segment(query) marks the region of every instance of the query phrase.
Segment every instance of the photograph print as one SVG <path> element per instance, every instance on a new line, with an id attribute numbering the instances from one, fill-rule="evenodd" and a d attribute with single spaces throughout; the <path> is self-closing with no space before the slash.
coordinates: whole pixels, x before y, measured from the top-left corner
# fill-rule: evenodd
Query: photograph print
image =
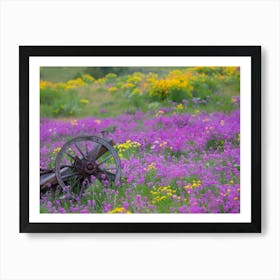
<path id="1" fill-rule="evenodd" d="M 20 48 L 21 151 L 21 159 L 29 158 L 29 165 L 21 163 L 21 231 L 36 232 L 249 232 L 260 232 L 260 47 L 56 47 L 24 46 Z"/>

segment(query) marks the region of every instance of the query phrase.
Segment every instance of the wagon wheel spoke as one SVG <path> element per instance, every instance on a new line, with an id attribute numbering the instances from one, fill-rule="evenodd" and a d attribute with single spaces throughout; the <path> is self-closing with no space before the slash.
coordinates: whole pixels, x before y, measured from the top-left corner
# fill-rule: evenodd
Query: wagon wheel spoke
<path id="1" fill-rule="evenodd" d="M 75 167 L 71 164 L 72 165 L 68 164 L 64 164 L 60 166 L 62 167 L 60 168 L 68 167 L 72 169 Z"/>
<path id="2" fill-rule="evenodd" d="M 76 176 L 76 177 L 73 183 L 75 184 L 79 182 L 81 180 L 81 176 Z"/>
<path id="3" fill-rule="evenodd" d="M 80 198 L 82 195 L 85 189 L 85 186 L 83 185 L 83 181 L 80 188 L 80 190 L 78 190 L 78 192 L 77 196 Z"/>
<path id="4" fill-rule="evenodd" d="M 105 170 L 99 168 L 98 173 L 99 173 L 101 178 L 102 178 L 102 174 L 104 174 L 109 181 L 111 181 L 115 180 L 116 174 L 113 173 L 109 171 Z"/>
<path id="5" fill-rule="evenodd" d="M 73 172 L 68 174 L 62 175 L 62 179 L 65 179 L 63 180 L 71 178 L 80 174 L 77 172 Z"/>
<path id="6" fill-rule="evenodd" d="M 112 154 L 109 154 L 106 158 L 102 159 L 102 161 L 98 163 L 98 167 L 99 166 L 111 159 L 113 157 Z"/>
<path id="7" fill-rule="evenodd" d="M 73 156 L 69 153 L 65 151 L 65 154 L 69 156 L 69 157 L 75 161 L 75 157 Z"/>
<path id="8" fill-rule="evenodd" d="M 109 167 L 102 168 L 102 170 L 109 171 L 118 169 L 116 167 L 112 167 L 108 166 Z"/>
<path id="9" fill-rule="evenodd" d="M 79 175 L 71 178 L 73 179 L 68 182 L 70 186 L 70 190 L 69 191 L 72 197 L 77 198 L 75 197 L 79 196 L 81 187 L 81 183 L 82 177 L 83 176 Z M 78 196 L 77 194 L 78 192 Z"/>
<path id="10" fill-rule="evenodd" d="M 84 154 L 80 148 L 77 144 L 78 143 L 74 143 L 74 144 L 76 148 L 82 156 L 83 160 L 84 159 L 86 158 Z"/>
<path id="11" fill-rule="evenodd" d="M 58 186 L 55 191 L 55 196 L 58 197 L 62 188 L 61 186 Z"/>
<path id="12" fill-rule="evenodd" d="M 83 180 L 81 188 L 79 193 L 79 197 L 81 197 L 84 191 L 90 187 L 90 180 L 89 178 L 85 178 L 87 179 Z"/>
<path id="13" fill-rule="evenodd" d="M 102 144 L 98 143 L 97 146 L 88 153 L 88 160 L 92 161 L 93 162 L 97 159 L 99 152 L 102 146 Z"/>

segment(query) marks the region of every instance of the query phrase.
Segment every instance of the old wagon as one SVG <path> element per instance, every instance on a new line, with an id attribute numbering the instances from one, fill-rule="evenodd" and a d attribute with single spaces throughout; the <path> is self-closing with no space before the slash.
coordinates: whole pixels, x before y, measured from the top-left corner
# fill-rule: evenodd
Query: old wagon
<path id="1" fill-rule="evenodd" d="M 51 169 L 40 169 L 40 188 L 41 192 L 47 191 L 51 188 L 56 190 L 56 193 L 60 193 L 59 197 L 64 198 L 66 197 L 77 198 L 81 197 L 83 193 L 90 185 L 93 180 L 97 180 L 105 186 L 119 185 L 121 177 L 121 168 L 120 159 L 117 152 L 114 148 L 114 143 L 112 139 L 106 139 L 96 136 L 80 136 L 67 141 L 60 149 L 56 156 L 55 163 L 55 168 Z"/>

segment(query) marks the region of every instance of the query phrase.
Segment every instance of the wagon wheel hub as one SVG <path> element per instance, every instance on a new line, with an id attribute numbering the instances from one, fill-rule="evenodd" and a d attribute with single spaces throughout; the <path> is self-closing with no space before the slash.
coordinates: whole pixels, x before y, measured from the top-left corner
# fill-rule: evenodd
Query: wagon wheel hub
<path id="1" fill-rule="evenodd" d="M 88 162 L 86 166 L 87 170 L 92 171 L 94 169 L 94 165 L 90 162 L 89 163 Z"/>
<path id="2" fill-rule="evenodd" d="M 89 162 L 85 165 L 85 169 L 84 169 L 87 174 L 92 175 L 96 173 L 97 169 L 97 164 L 95 163 Z"/>
<path id="3" fill-rule="evenodd" d="M 75 170 L 80 174 L 85 177 L 96 174 L 96 173 L 98 169 L 98 165 L 94 162 L 90 161 L 86 159 L 79 159 L 77 156 L 75 159 L 74 166 Z"/>

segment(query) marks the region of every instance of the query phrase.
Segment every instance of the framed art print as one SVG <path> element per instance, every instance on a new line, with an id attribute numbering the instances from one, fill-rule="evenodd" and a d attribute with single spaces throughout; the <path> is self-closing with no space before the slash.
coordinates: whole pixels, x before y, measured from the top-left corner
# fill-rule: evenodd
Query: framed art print
<path id="1" fill-rule="evenodd" d="M 20 103 L 20 232 L 261 232 L 261 46 L 19 46 Z"/>

